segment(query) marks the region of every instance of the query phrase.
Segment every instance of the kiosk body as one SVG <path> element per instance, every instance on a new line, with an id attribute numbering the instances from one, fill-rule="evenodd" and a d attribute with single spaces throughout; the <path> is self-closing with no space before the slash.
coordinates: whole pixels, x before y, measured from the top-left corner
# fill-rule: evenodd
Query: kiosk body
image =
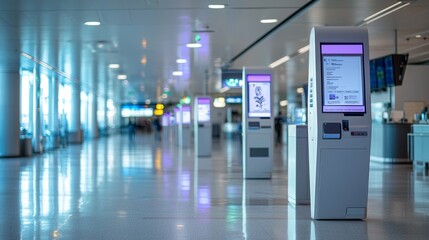
<path id="1" fill-rule="evenodd" d="M 288 201 L 293 204 L 297 205 L 302 204 L 310 204 L 309 182 L 308 149 L 308 134 L 307 125 L 288 125 Z"/>
<path id="2" fill-rule="evenodd" d="M 243 70 L 243 78 L 245 81 L 242 88 L 243 91 L 242 126 L 243 168 L 243 178 L 251 179 L 266 178 L 271 178 L 273 155 L 273 121 L 271 107 L 272 100 L 271 73 L 270 69 L 264 68 L 249 68 L 245 67 Z"/>
<path id="3" fill-rule="evenodd" d="M 190 146 L 191 132 L 191 107 L 188 105 L 181 105 L 179 109 L 178 130 L 178 145 L 181 147 L 187 148 Z"/>
<path id="4" fill-rule="evenodd" d="M 367 29 L 354 27 L 314 27 L 311 32 L 309 57 L 308 130 L 311 213 L 312 219 L 366 219 L 367 205 L 371 133 L 371 102 L 370 98 L 368 34 Z"/>
<path id="5" fill-rule="evenodd" d="M 210 116 L 211 110 L 211 98 L 207 96 L 197 96 L 194 100 L 194 135 L 195 133 L 194 141 L 194 145 L 197 156 L 211 156 L 212 148 L 212 133 L 211 114 Z"/>

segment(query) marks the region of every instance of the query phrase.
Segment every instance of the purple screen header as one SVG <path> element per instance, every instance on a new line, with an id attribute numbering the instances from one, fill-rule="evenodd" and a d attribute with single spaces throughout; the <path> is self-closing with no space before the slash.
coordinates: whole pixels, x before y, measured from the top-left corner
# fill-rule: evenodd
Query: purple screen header
<path id="1" fill-rule="evenodd" d="M 363 44 L 321 44 L 321 54 L 363 54 Z"/>
<path id="2" fill-rule="evenodd" d="M 191 107 L 189 106 L 182 106 L 182 111 L 190 111 L 191 109 Z"/>
<path id="3" fill-rule="evenodd" d="M 210 104 L 210 98 L 198 98 L 197 102 L 199 103 L 197 104 Z"/>
<path id="4" fill-rule="evenodd" d="M 269 74 L 248 74 L 247 77 L 247 82 L 271 82 L 271 75 Z"/>

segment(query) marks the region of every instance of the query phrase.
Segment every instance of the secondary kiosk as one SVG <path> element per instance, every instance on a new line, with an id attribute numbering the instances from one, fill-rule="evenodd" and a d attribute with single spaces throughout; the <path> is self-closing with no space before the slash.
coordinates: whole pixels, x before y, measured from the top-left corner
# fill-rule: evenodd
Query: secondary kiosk
<path id="1" fill-rule="evenodd" d="M 370 99 L 368 33 L 365 28 L 349 27 L 316 27 L 311 30 L 309 59 L 308 130 L 311 215 L 313 219 L 366 219 L 367 207 L 369 169 L 371 134 L 371 103 Z"/>
<path id="2" fill-rule="evenodd" d="M 242 112 L 243 150 L 243 177 L 248 179 L 251 178 L 271 178 L 273 155 L 273 122 L 271 106 L 272 100 L 271 71 L 265 68 L 261 69 L 253 69 L 244 67 L 243 70 L 243 78 L 245 81 L 242 88 L 243 104 Z"/>
<path id="3" fill-rule="evenodd" d="M 309 176 L 308 155 L 308 132 L 307 125 L 288 125 L 288 194 L 288 201 L 291 203 L 296 205 L 301 204 L 310 204 Z"/>
<path id="4" fill-rule="evenodd" d="M 211 156 L 212 148 L 212 131 L 210 111 L 211 109 L 211 98 L 206 96 L 196 96 L 194 102 L 194 135 L 195 133 L 194 141 L 194 145 L 197 156 Z"/>
<path id="5" fill-rule="evenodd" d="M 178 145 L 185 148 L 189 147 L 190 143 L 191 133 L 191 107 L 188 105 L 180 105 L 178 113 L 179 115 L 177 119 L 176 117 L 176 121 L 178 121 Z"/>

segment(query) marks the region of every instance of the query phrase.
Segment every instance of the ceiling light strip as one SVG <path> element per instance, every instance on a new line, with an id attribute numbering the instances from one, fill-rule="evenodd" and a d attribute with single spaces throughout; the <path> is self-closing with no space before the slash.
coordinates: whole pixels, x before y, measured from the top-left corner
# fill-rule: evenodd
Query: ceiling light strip
<path id="1" fill-rule="evenodd" d="M 363 20 L 365 22 L 370 20 L 374 18 L 379 16 L 380 15 L 393 8 L 402 4 L 402 1 L 400 1 L 398 2 L 375 13 L 367 17 Z"/>
<path id="2" fill-rule="evenodd" d="M 243 50 L 226 63 L 226 68 L 231 65 L 235 61 L 242 56 L 248 51 L 260 42 L 279 29 L 284 25 L 292 20 L 297 17 L 312 6 L 314 4 L 318 2 L 320 0 L 311 0 L 304 5 L 298 9 L 285 19 L 279 23 L 263 35 L 256 40 Z"/>
<path id="3" fill-rule="evenodd" d="M 371 18 L 368 20 L 364 20 L 364 24 L 369 24 L 383 17 L 399 10 L 411 4 L 411 3 L 408 2 L 403 5 L 401 5 L 395 8 L 391 9 L 391 10 L 384 13 L 375 17 Z"/>
<path id="4" fill-rule="evenodd" d="M 383 17 L 407 6 L 411 4 L 410 2 L 406 2 L 400 1 L 367 17 L 360 23 L 355 25 L 356 26 L 361 26 L 369 24 Z M 269 65 L 270 68 L 274 68 L 290 60 L 290 58 L 300 54 L 303 54 L 309 51 L 309 45 L 306 45 L 298 50 L 298 52 L 284 57 L 279 59 L 275 61 Z M 283 59 L 287 57 L 287 61 Z"/>
<path id="5" fill-rule="evenodd" d="M 270 68 L 274 68 L 290 60 L 290 57 L 288 56 L 284 56 L 286 57 L 283 57 L 275 61 L 269 65 Z"/>

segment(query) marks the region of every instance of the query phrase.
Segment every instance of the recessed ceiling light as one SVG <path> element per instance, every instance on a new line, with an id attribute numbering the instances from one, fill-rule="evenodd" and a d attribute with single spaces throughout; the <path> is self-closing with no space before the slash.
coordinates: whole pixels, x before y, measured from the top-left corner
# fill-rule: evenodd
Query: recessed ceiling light
<path id="1" fill-rule="evenodd" d="M 284 107 L 288 105 L 288 100 L 283 100 L 279 102 L 279 105 L 282 107 Z"/>
<path id="2" fill-rule="evenodd" d="M 177 58 L 176 63 L 180 64 L 185 63 L 187 63 L 187 60 L 185 59 L 178 59 Z"/>
<path id="3" fill-rule="evenodd" d="M 142 61 L 140 61 L 142 65 L 146 65 L 147 63 L 147 57 L 144 55 L 141 60 Z"/>
<path id="4" fill-rule="evenodd" d="M 185 45 L 189 48 L 200 48 L 202 45 L 199 43 L 189 43 Z"/>
<path id="5" fill-rule="evenodd" d="M 126 80 L 127 79 L 127 75 L 121 74 L 122 75 L 118 75 L 117 78 L 119 80 Z"/>
<path id="6" fill-rule="evenodd" d="M 109 64 L 109 68 L 112 69 L 116 69 L 120 68 L 120 65 L 118 64 Z"/>
<path id="7" fill-rule="evenodd" d="M 175 71 L 171 74 L 174 76 L 182 76 L 183 74 L 183 72 L 181 71 Z"/>
<path id="8" fill-rule="evenodd" d="M 259 21 L 262 23 L 275 23 L 279 21 L 276 19 L 263 19 Z"/>
<path id="9" fill-rule="evenodd" d="M 102 24 L 98 21 L 87 21 L 89 22 L 85 22 L 84 25 L 89 26 L 98 26 Z"/>
<path id="10" fill-rule="evenodd" d="M 207 8 L 214 9 L 223 9 L 227 6 L 223 4 L 211 4 L 207 6 L 209 7 Z"/>

